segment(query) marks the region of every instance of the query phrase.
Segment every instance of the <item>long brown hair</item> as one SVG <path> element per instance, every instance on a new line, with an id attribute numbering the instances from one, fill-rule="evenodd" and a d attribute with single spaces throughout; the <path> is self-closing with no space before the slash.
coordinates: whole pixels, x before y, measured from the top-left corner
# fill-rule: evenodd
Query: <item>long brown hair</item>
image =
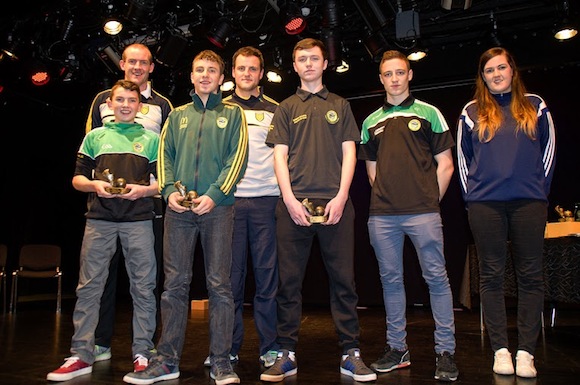
<path id="1" fill-rule="evenodd" d="M 479 64 L 476 79 L 476 89 L 474 97 L 478 107 L 478 137 L 481 142 L 489 142 L 500 128 L 503 121 L 501 110 L 498 103 L 489 90 L 483 78 L 483 73 L 486 63 L 495 56 L 504 55 L 513 72 L 511 87 L 512 96 L 510 106 L 510 110 L 517 123 L 516 131 L 523 131 L 529 138 L 534 140 L 536 136 L 537 114 L 534 107 L 525 95 L 526 90 L 513 57 L 506 49 L 499 47 L 494 47 L 484 52 L 479 59 Z"/>

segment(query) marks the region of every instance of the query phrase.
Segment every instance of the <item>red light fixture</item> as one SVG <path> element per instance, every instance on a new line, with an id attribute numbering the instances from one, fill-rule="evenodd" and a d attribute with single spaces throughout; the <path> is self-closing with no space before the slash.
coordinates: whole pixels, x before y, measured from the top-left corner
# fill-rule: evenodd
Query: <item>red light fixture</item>
<path id="1" fill-rule="evenodd" d="M 307 25 L 306 19 L 305 19 L 299 6 L 292 2 L 288 2 L 280 8 L 280 16 L 286 33 L 290 35 L 295 35 L 300 33 L 304 31 Z"/>

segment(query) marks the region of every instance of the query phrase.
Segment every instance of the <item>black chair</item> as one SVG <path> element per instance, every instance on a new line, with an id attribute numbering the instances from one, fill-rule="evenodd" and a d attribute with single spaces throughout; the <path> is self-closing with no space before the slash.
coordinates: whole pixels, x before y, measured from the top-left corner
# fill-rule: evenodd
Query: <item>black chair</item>
<path id="1" fill-rule="evenodd" d="M 23 278 L 32 279 L 39 279 L 56 278 L 58 282 L 56 312 L 61 313 L 62 282 L 61 259 L 61 247 L 57 245 L 47 244 L 28 244 L 22 246 L 19 253 L 18 268 L 12 272 L 12 285 L 10 307 L 10 312 L 15 312 L 18 299 L 18 281 Z"/>

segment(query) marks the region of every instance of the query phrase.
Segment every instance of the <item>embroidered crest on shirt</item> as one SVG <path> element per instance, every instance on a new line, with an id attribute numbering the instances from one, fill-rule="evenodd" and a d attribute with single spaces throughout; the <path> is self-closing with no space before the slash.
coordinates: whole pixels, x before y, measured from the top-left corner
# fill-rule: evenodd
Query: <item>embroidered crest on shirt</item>
<path id="1" fill-rule="evenodd" d="M 421 128 L 421 124 L 419 120 L 417 119 L 411 119 L 408 124 L 408 128 L 412 131 L 417 131 Z"/>
<path id="2" fill-rule="evenodd" d="M 146 115 L 148 114 L 149 110 L 149 105 L 147 104 L 142 104 L 142 106 L 140 110 L 141 114 Z"/>
<path id="3" fill-rule="evenodd" d="M 228 122 L 227 118 L 223 117 L 219 117 L 216 119 L 216 123 L 219 128 L 224 128 L 226 127 Z"/>
<path id="4" fill-rule="evenodd" d="M 144 148 L 142 144 L 140 143 L 134 143 L 133 146 L 133 150 L 138 153 L 139 153 L 143 152 Z"/>
<path id="5" fill-rule="evenodd" d="M 328 123 L 332 124 L 336 124 L 338 122 L 339 118 L 337 112 L 333 110 L 329 110 L 325 115 L 325 119 L 326 119 Z"/>
<path id="6" fill-rule="evenodd" d="M 264 112 L 256 112 L 255 115 L 256 120 L 262 122 L 264 120 L 265 116 Z"/>

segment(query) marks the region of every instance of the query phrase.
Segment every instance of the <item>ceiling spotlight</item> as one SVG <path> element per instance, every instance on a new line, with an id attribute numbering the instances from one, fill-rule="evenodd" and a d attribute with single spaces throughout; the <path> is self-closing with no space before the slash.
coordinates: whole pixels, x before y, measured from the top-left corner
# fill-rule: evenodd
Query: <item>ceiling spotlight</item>
<path id="1" fill-rule="evenodd" d="M 145 25 L 149 23 L 152 19 L 154 15 L 154 10 L 157 4 L 157 0 L 130 0 L 127 13 L 127 19 L 139 25 Z"/>
<path id="2" fill-rule="evenodd" d="M 342 60 L 341 65 L 337 66 L 335 70 L 335 72 L 340 73 L 344 73 L 348 71 L 349 71 L 350 67 L 348 63 L 346 61 Z"/>
<path id="3" fill-rule="evenodd" d="M 419 42 L 420 41 L 416 41 L 414 46 L 411 50 L 407 56 L 407 58 L 411 61 L 418 61 L 426 57 L 427 55 L 427 50 L 423 48 Z"/>
<path id="4" fill-rule="evenodd" d="M 266 75 L 269 82 L 276 83 L 281 83 L 282 81 L 282 77 L 277 72 L 270 70 L 272 71 L 268 71 Z"/>
<path id="5" fill-rule="evenodd" d="M 119 34 L 123 28 L 123 25 L 120 19 L 114 15 L 115 11 L 114 9 L 114 5 L 111 0 L 102 0 L 102 2 L 105 6 L 105 12 L 104 10 L 105 17 L 105 21 L 103 25 L 103 28 L 106 33 L 113 36 Z"/>
<path id="6" fill-rule="evenodd" d="M 418 61 L 422 59 L 427 56 L 427 53 L 424 51 L 420 50 L 418 51 L 414 51 L 410 53 L 407 57 L 410 61 Z"/>
<path id="7" fill-rule="evenodd" d="M 554 34 L 554 38 L 561 40 L 566 40 L 571 38 L 577 35 L 578 31 L 576 27 L 570 22 L 569 17 L 569 4 L 567 0 L 563 0 L 560 6 L 560 16 L 562 20 L 556 24 Z"/>
<path id="8" fill-rule="evenodd" d="M 558 29 L 554 35 L 555 38 L 559 40 L 566 40 L 571 38 L 577 35 L 578 31 L 577 29 L 572 27 L 568 27 L 568 28 L 565 27 L 563 28 Z"/>
<path id="9" fill-rule="evenodd" d="M 379 63 L 381 60 L 383 53 L 389 48 L 389 44 L 384 36 L 381 32 L 376 33 L 376 34 L 368 36 L 363 42 L 364 46 L 374 62 Z"/>
<path id="10" fill-rule="evenodd" d="M 103 26 L 104 31 L 108 34 L 113 36 L 119 34 L 123 28 L 123 25 L 121 21 L 117 19 L 113 18 L 106 20 Z"/>
<path id="11" fill-rule="evenodd" d="M 176 66 L 179 60 L 179 59 L 186 47 L 188 42 L 186 38 L 182 34 L 176 33 L 170 33 L 165 39 L 162 44 L 158 46 L 156 57 L 156 61 L 161 64 L 171 68 Z"/>
<path id="12" fill-rule="evenodd" d="M 280 16 L 285 30 L 287 34 L 292 35 L 300 34 L 306 28 L 307 24 L 306 20 L 304 16 L 300 7 L 296 4 L 294 2 L 288 1 L 285 5 L 280 8 Z"/>
<path id="13" fill-rule="evenodd" d="M 11 43 L 8 47 L 1 49 L 3 56 L 5 55 L 12 60 L 19 60 L 19 56 L 17 54 L 17 49 L 20 43 L 16 42 Z"/>
<path id="14" fill-rule="evenodd" d="M 229 81 L 225 81 L 220 87 L 221 91 L 224 92 L 228 92 L 233 90 L 234 88 L 234 82 L 231 80 L 227 80 Z"/>
<path id="15" fill-rule="evenodd" d="M 30 79 L 33 85 L 38 86 L 43 86 L 49 83 L 51 79 L 51 77 L 47 66 L 40 62 L 34 62 L 31 68 Z"/>
<path id="16" fill-rule="evenodd" d="M 230 38 L 233 28 L 230 22 L 227 18 L 220 18 L 212 25 L 211 29 L 207 32 L 207 37 L 209 41 L 219 48 L 223 49 L 226 45 Z"/>

